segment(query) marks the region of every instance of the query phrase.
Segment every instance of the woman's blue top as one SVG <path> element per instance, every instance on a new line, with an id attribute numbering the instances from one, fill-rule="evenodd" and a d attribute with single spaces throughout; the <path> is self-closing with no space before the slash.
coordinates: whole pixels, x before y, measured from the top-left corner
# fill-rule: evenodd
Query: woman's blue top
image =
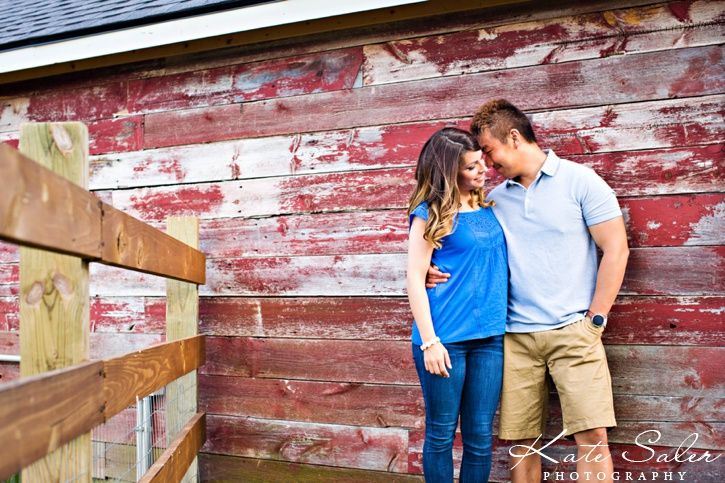
<path id="1" fill-rule="evenodd" d="M 490 208 L 480 208 L 475 211 L 457 213 L 452 232 L 441 239 L 442 247 L 433 251 L 432 261 L 442 272 L 452 274 L 446 283 L 440 283 L 434 288 L 427 291 L 435 333 L 443 343 L 482 338 L 504 334 L 507 313 L 508 275 L 506 244 L 502 229 Z M 414 209 L 409 219 L 411 225 L 415 216 L 428 220 L 428 205 L 424 201 Z M 414 344 L 423 344 L 417 326 L 413 323 L 412 340 Z"/>

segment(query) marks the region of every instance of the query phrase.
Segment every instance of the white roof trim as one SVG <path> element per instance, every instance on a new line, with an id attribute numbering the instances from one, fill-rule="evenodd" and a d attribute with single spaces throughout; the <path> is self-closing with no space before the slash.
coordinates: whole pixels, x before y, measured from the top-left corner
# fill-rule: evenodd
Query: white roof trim
<path id="1" fill-rule="evenodd" d="M 108 55 L 251 30 L 389 7 L 422 2 L 427 0 L 368 0 L 364 1 L 324 0 L 283 0 L 190 17 L 77 38 L 0 52 L 0 73 L 5 73 Z"/>

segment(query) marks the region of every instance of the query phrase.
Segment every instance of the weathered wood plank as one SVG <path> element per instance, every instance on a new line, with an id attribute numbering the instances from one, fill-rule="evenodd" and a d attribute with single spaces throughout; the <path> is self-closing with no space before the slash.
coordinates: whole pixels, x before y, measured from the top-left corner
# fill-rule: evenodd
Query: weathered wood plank
<path id="1" fill-rule="evenodd" d="M 19 248 L 17 245 L 7 242 L 0 242 L 0 264 L 11 262 L 17 262 L 19 259 Z"/>
<path id="2" fill-rule="evenodd" d="M 205 257 L 203 253 L 167 234 L 103 202 L 102 211 L 102 237 L 104 242 L 101 251 L 101 262 L 106 264 L 150 274 L 173 278 L 198 284 L 205 284 Z"/>
<path id="3" fill-rule="evenodd" d="M 87 121 L 112 118 L 116 114 L 122 114 L 126 112 L 127 100 L 127 84 L 123 82 L 112 82 L 101 85 L 90 86 L 83 88 L 65 90 L 56 88 L 36 94 L 29 98 L 26 115 L 28 121 L 49 122 L 80 120 Z"/>
<path id="4" fill-rule="evenodd" d="M 200 372 L 204 374 L 264 378 L 274 378 L 357 383 L 405 384 L 417 383 L 410 342 L 400 341 L 374 341 L 330 340 L 262 339 L 242 337 L 207 337 L 210 358 Z"/>
<path id="5" fill-rule="evenodd" d="M 265 339 L 237 337 L 208 337 L 210 359 L 202 370 L 203 374 L 264 378 L 311 380 L 332 382 L 393 384 L 418 384 L 412 359 L 410 342 L 327 340 Z M 719 368 L 725 357 L 725 350 L 711 347 L 608 345 L 607 350 L 615 394 L 691 396 L 695 390 L 699 396 L 718 396 L 724 387 L 719 377 Z"/>
<path id="6" fill-rule="evenodd" d="M 201 390 L 201 406 L 207 413 L 216 414 L 322 423 L 346 424 L 376 427 L 391 427 L 422 428 L 424 424 L 424 402 L 418 385 L 385 385 L 338 382 L 339 383 L 296 380 L 288 380 L 205 375 L 200 378 Z M 615 398 L 615 408 L 618 421 L 639 422 L 643 421 L 716 423 L 722 421 L 725 414 L 725 402 L 717 396 L 656 396 L 617 394 Z M 557 434 L 562 424 L 558 397 L 553 393 L 550 408 L 550 429 Z"/>
<path id="7" fill-rule="evenodd" d="M 10 147 L 16 149 L 18 148 L 19 144 L 18 133 L 0 133 L 0 143 L 5 144 Z"/>
<path id="8" fill-rule="evenodd" d="M 626 196 L 712 192 L 721 191 L 722 180 L 725 176 L 725 144 L 712 144 L 706 146 L 626 152 L 616 152 L 601 154 L 567 156 L 572 160 L 591 167 L 606 180 L 613 189 L 621 196 Z"/>
<path id="9" fill-rule="evenodd" d="M 358 47 L 263 61 L 255 63 L 209 69 L 158 77 L 148 77 L 129 81 L 129 111 L 146 113 L 201 106 L 206 106 L 332 91 L 352 88 L 362 63 L 362 49 Z"/>
<path id="10" fill-rule="evenodd" d="M 405 266 L 405 254 L 388 254 L 384 255 L 347 255 L 316 257 L 243 258 L 214 261 L 210 264 L 212 273 L 204 290 L 216 294 L 234 294 L 240 291 L 245 294 L 286 295 L 354 295 L 358 294 L 393 295 L 400 295 L 404 294 Z"/>
<path id="11" fill-rule="evenodd" d="M 626 275 L 620 292 L 621 294 L 660 295 L 722 295 L 725 290 L 725 246 L 713 247 L 676 247 L 642 248 L 633 249 L 628 262 Z"/>
<path id="12" fill-rule="evenodd" d="M 146 62 L 141 67 L 137 64 L 115 66 L 103 69 L 88 70 L 64 77 L 65 85 L 73 88 L 98 85 L 110 75 L 117 81 L 186 72 L 292 56 L 343 48 L 360 46 L 394 39 L 425 36 L 435 34 L 531 20 L 576 16 L 592 12 L 650 4 L 652 0 L 593 0 L 583 4 L 578 2 L 568 3 L 543 4 L 532 10 L 527 4 L 504 2 L 502 8 L 480 8 L 494 4 L 490 2 L 482 3 L 471 2 L 457 7 L 463 10 L 472 6 L 480 10 L 467 10 L 466 15 L 454 14 L 439 17 L 434 23 L 425 17 L 399 22 L 394 30 L 385 24 L 349 29 L 344 36 L 339 35 L 339 30 L 300 38 L 297 29 L 293 38 L 281 38 L 251 45 L 243 44 L 229 49 L 228 36 L 211 51 L 197 53 L 192 56 L 179 56 Z M 31 80 L 20 85 L 9 86 L 8 92 L 27 92 L 29 84 L 37 91 L 57 84 L 56 77 Z"/>
<path id="13" fill-rule="evenodd" d="M 205 375 L 200 377 L 200 407 L 210 414 L 215 414 L 322 423 L 345 424 L 374 427 L 400 427 L 421 428 L 424 420 L 424 407 L 419 385 L 379 385 L 341 382 L 337 383 Z"/>
<path id="14" fill-rule="evenodd" d="M 347 213 L 333 213 L 283 216 L 271 218 L 239 218 L 206 220 L 202 225 L 202 250 L 214 258 L 227 258 L 253 256 L 319 255 L 341 253 L 385 253 L 406 251 L 407 238 L 407 218 L 402 207 L 394 210 L 370 211 L 351 216 Z M 723 243 L 724 230 L 722 226 L 723 194 L 674 196 L 650 198 L 621 197 L 620 202 L 627 216 L 627 227 L 632 247 L 649 246 L 714 245 Z"/>
<path id="15" fill-rule="evenodd" d="M 702 397 L 697 395 L 681 396 L 655 396 L 623 394 L 614 394 L 616 418 L 618 422 L 636 423 L 643 422 L 685 423 L 695 421 L 701 423 L 718 423 L 722 421 L 725 413 L 725 401 L 716 395 Z M 559 398 L 555 391 L 551 393 L 549 413 L 549 430 L 554 431 L 552 437 L 560 432 L 562 425 L 562 418 Z"/>
<path id="16" fill-rule="evenodd" d="M 606 344 L 696 345 L 719 347 L 725 345 L 725 328 L 722 323 L 722 315 L 725 311 L 725 297 L 642 297 L 620 296 L 612 309 L 611 318 L 603 337 Z"/>
<path id="17" fill-rule="evenodd" d="M 165 315 L 165 301 L 161 299 L 147 300 L 142 297 L 122 297 L 102 298 L 96 297 L 91 300 L 91 332 L 106 333 L 163 334 L 166 330 Z"/>
<path id="18" fill-rule="evenodd" d="M 76 454 L 85 460 L 77 444 L 85 441 L 71 443 L 78 437 L 103 421 L 103 395 L 101 390 L 103 381 L 103 362 L 87 362 L 70 368 L 60 369 L 2 385 L 0 392 L 0 435 L 7 444 L 0 459 L 0 479 L 5 479 L 24 468 L 23 472 L 27 477 L 52 475 L 56 471 L 63 475 L 75 474 L 66 465 L 76 464 L 81 471 L 84 467 L 80 462 L 68 462 L 59 468 L 52 453 L 59 452 L 66 455 Z M 50 459 L 44 468 L 32 464 L 50 453 Z M 61 448 L 68 443 L 75 446 Z M 86 439 L 90 442 L 90 433 Z"/>
<path id="19" fill-rule="evenodd" d="M 203 220 L 201 224 L 201 250 L 211 258 L 220 258 L 316 255 L 394 253 L 406 252 L 408 234 L 406 216 L 403 209 L 358 212 L 353 215 L 349 213 L 332 213 L 291 215 L 262 218 L 232 218 Z"/>
<path id="20" fill-rule="evenodd" d="M 3 240 L 31 247 L 55 249 L 59 252 L 84 257 L 97 258 L 101 241 L 100 224 L 100 203 L 85 191 L 84 187 L 87 183 L 87 172 L 79 173 L 84 168 L 78 168 L 78 178 L 69 180 L 64 177 L 72 174 L 74 168 L 69 166 L 70 162 L 60 162 L 54 167 L 46 160 L 55 155 L 63 159 L 67 156 L 86 156 L 84 167 L 87 167 L 87 133 L 84 127 L 73 126 L 54 124 L 35 125 L 34 139 L 26 138 L 24 149 L 30 156 L 25 156 L 13 149 L 0 144 L 0 175 L 11 187 L 0 191 L 0 236 Z M 40 149 L 26 146 L 36 141 L 50 143 L 49 152 L 42 153 Z"/>
<path id="21" fill-rule="evenodd" d="M 721 43 L 725 39 L 722 32 L 723 8 L 719 2 L 685 2 L 686 15 L 665 4 L 625 9 L 611 10 L 583 15 L 500 25 L 481 29 L 464 30 L 448 34 L 399 40 L 365 46 L 364 81 L 365 85 L 399 82 L 435 77 L 468 74 L 477 72 L 604 57 Z"/>
<path id="22" fill-rule="evenodd" d="M 374 428 L 306 423 L 290 421 L 267 420 L 209 415 L 207 422 L 207 442 L 202 451 L 213 453 L 270 459 L 300 463 L 317 464 L 402 473 L 407 470 L 407 430 L 395 428 Z"/>
<path id="23" fill-rule="evenodd" d="M 648 246 L 713 245 L 725 245 L 725 194 L 708 194 L 706 195 L 670 196 L 651 198 L 629 198 L 619 199 L 623 210 L 631 247 Z"/>
<path id="24" fill-rule="evenodd" d="M 271 298 L 211 297 L 201 299 L 202 329 L 204 333 L 221 336 L 246 336 L 284 338 L 315 338 L 373 340 L 409 340 L 412 321 L 407 298 L 330 297 L 320 298 Z M 720 346 L 725 339 L 725 330 L 719 318 L 725 309 L 725 297 L 643 297 L 621 296 L 613 307 L 611 317 L 604 339 L 606 344 L 643 344 Z"/>
<path id="25" fill-rule="evenodd" d="M 273 176 L 373 169 L 414 165 L 422 144 L 437 129 L 444 126 L 442 122 L 382 126 L 307 134 L 298 134 L 218 142 L 198 145 L 163 148 L 95 157 L 92 163 L 91 185 L 93 189 L 199 182 L 216 180 L 253 178 L 264 172 L 265 177 Z"/>
<path id="26" fill-rule="evenodd" d="M 663 346 L 642 346 L 612 345 L 606 347 L 612 379 L 613 391 L 618 394 L 685 396 L 704 396 L 721 397 L 724 384 L 720 375 L 720 368 L 725 361 L 725 352 L 724 348 Z"/>
<path id="27" fill-rule="evenodd" d="M 343 467 L 335 467 L 284 462 L 264 459 L 245 458 L 231 456 L 203 453 L 199 456 L 201 472 L 201 481 L 205 482 L 228 481 L 243 481 L 249 483 L 288 482 L 291 478 L 297 483 L 405 483 L 422 482 L 422 478 L 418 476 L 400 474 L 381 471 L 362 470 Z"/>
<path id="28" fill-rule="evenodd" d="M 92 333 L 89 335 L 90 345 L 89 357 L 92 359 L 102 359 L 127 353 L 130 350 L 141 350 L 162 341 L 162 334 L 111 333 Z M 15 355 L 20 355 L 19 331 L 0 332 L 0 353 Z"/>
<path id="29" fill-rule="evenodd" d="M 176 186 L 112 191 L 113 206 L 133 216 L 146 220 L 161 220 L 169 216 L 192 215 L 207 218 L 266 216 L 304 212 L 327 211 L 338 211 L 373 207 L 379 209 L 401 206 L 414 188 L 413 168 L 400 168 L 383 170 L 343 173 L 334 173 L 306 176 L 278 177 Z"/>
<path id="30" fill-rule="evenodd" d="M 539 110 L 586 105 L 614 104 L 679 97 L 699 96 L 723 92 L 722 48 L 714 46 L 606 58 L 601 60 L 570 62 L 494 72 L 368 87 L 333 93 L 324 93 L 246 103 L 242 111 L 240 104 L 157 113 L 146 115 L 144 142 L 147 148 L 300 132 L 309 132 L 365 126 L 466 116 L 485 99 L 481 97 L 481 92 L 496 92 L 497 97 L 505 97 L 526 110 Z M 325 112 L 325 116 L 309 116 L 309 112 Z M 284 112 L 285 123 L 279 123 L 279 114 Z M 166 128 L 171 125 L 175 126 L 174 131 Z"/>
<path id="31" fill-rule="evenodd" d="M 205 441 L 205 413 L 197 413 L 182 429 L 174 440 L 170 443 L 168 448 L 150 468 L 139 481 L 145 483 L 175 481 L 181 481 L 188 469 L 191 469 L 190 464 L 195 461 L 196 455 Z"/>
<path id="32" fill-rule="evenodd" d="M 208 261 L 207 284 L 200 288 L 200 295 L 295 296 L 389 296 L 404 295 L 405 267 L 405 253 L 389 254 L 214 259 Z M 725 248 L 716 246 L 632 248 L 621 295 L 659 295 L 680 296 L 722 295 L 725 276 Z M 162 279 L 119 270 L 111 271 L 108 267 L 91 265 L 91 294 L 102 296 L 157 296 L 163 293 Z"/>
<path id="33" fill-rule="evenodd" d="M 90 70 L 64 76 L 62 85 L 68 89 L 89 89 L 107 82 L 110 76 L 116 83 L 133 79 L 169 75 L 307 54 L 342 48 L 355 47 L 403 38 L 418 37 L 462 30 L 494 27 L 503 23 L 513 23 L 581 15 L 593 12 L 651 4 L 646 0 L 593 0 L 585 3 L 561 4 L 545 4 L 534 10 L 526 5 L 509 5 L 504 8 L 470 11 L 465 15 L 449 15 L 432 22 L 427 18 L 415 19 L 401 23 L 394 31 L 384 25 L 376 27 L 366 27 L 349 31 L 349 35 L 340 36 L 338 31 L 302 38 L 296 36 L 271 42 L 262 42 L 256 45 L 245 45 L 186 56 L 170 57 L 161 62 L 152 61 L 142 64 L 118 65 L 111 68 Z M 0 131 L 18 128 L 19 123 L 28 119 L 17 115 L 27 111 L 28 95 L 35 92 L 58 88 L 58 78 L 52 76 L 7 86 L 0 102 Z"/>
<path id="34" fill-rule="evenodd" d="M 696 100 L 688 99 L 657 100 L 650 98 L 641 103 L 615 105 L 605 102 L 598 106 L 578 109 L 548 110 L 531 114 L 532 122 L 544 147 L 550 147 L 563 155 L 587 154 L 600 152 L 653 149 L 716 143 L 722 145 L 720 133 L 725 123 L 722 95 L 700 97 Z M 714 158 L 714 164 L 722 170 L 722 155 Z M 675 167 L 669 158 L 663 168 L 670 170 Z"/>
<path id="35" fill-rule="evenodd" d="M 201 331 L 207 335 L 288 338 L 378 340 L 409 340 L 412 320 L 407 299 L 403 297 L 329 297 L 304 298 L 204 297 L 200 299 Z M 725 298 L 721 296 L 710 297 L 620 296 L 612 308 L 610 322 L 604 335 L 605 344 L 683 345 L 716 347 L 725 344 L 725 329 L 720 320 L 725 308 Z M 129 348 L 137 349 L 159 342 L 164 330 L 165 299 L 156 297 L 97 297 L 91 300 L 91 355 L 95 358 L 126 352 Z M 6 330 L 18 330 L 18 297 L 0 298 L 0 326 Z"/>
<path id="36" fill-rule="evenodd" d="M 86 122 L 89 132 L 89 154 L 94 155 L 116 152 L 135 151 L 143 149 L 143 116 L 138 115 L 134 116 L 127 116 Z M 12 147 L 18 148 L 18 133 L 17 132 L 0 133 L 0 140 Z"/>
<path id="37" fill-rule="evenodd" d="M 14 362 L 0 362 L 0 385 L 4 383 L 12 381 L 18 379 L 20 376 L 19 364 Z"/>
<path id="38" fill-rule="evenodd" d="M 137 152 L 100 156 L 93 160 L 90 184 L 93 189 L 184 183 L 259 177 L 260 171 L 270 176 L 388 168 L 398 166 L 413 166 L 423 144 L 433 132 L 447 123 L 440 121 L 368 127 L 356 129 L 219 142 L 198 145 L 162 148 Z M 722 170 L 722 148 L 716 150 L 692 147 L 671 152 L 623 153 L 624 150 L 638 150 L 719 142 L 725 124 L 722 111 L 723 96 L 707 96 L 696 99 L 680 99 L 537 113 L 531 115 L 542 146 L 551 147 L 561 156 L 617 151 L 608 157 L 581 158 L 595 160 L 606 169 L 617 167 L 626 171 L 620 175 L 615 168 L 610 174 L 621 184 L 638 188 L 666 190 L 675 184 L 694 183 L 699 180 L 672 176 L 684 171 L 700 172 L 709 167 L 702 162 L 709 161 L 711 169 Z M 454 119 L 447 121 L 468 129 L 469 119 Z M 649 172 L 660 174 L 655 185 L 645 182 Z M 638 176 L 628 176 L 636 168 Z M 660 175 L 665 169 L 668 177 Z"/>
<path id="39" fill-rule="evenodd" d="M 143 149 L 143 116 L 125 116 L 112 119 L 106 119 L 88 122 L 90 139 L 89 150 L 90 154 L 95 155 L 112 152 L 116 152 L 135 151 Z M 92 189 L 92 181 L 90 186 Z"/>
<path id="40" fill-rule="evenodd" d="M 17 297 L 0 297 L 0 331 L 15 331 L 19 330 L 19 301 Z"/>
<path id="41" fill-rule="evenodd" d="M 12 97 L 14 98 L 3 98 L 0 102 L 0 131 L 5 132 L 19 131 L 21 123 L 28 121 L 27 114 L 30 99 L 27 95 Z"/>
<path id="42" fill-rule="evenodd" d="M 104 409 L 104 415 L 107 419 L 119 412 L 140 398 L 145 396 L 203 364 L 205 357 L 205 341 L 203 335 L 188 338 L 156 345 L 152 347 L 104 361 L 104 367 L 106 378 L 103 389 L 105 399 L 107 403 Z"/>
<path id="43" fill-rule="evenodd" d="M 201 329 L 205 334 L 223 336 L 239 336 L 374 340 L 409 340 L 412 318 L 407 298 L 373 298 L 345 297 L 285 298 L 205 297 L 200 300 Z"/>
<path id="44" fill-rule="evenodd" d="M 561 155 L 593 167 L 622 195 L 717 191 L 721 183 L 725 161 L 722 144 L 665 150 L 658 148 L 718 141 L 725 123 L 721 109 L 724 96 L 715 96 L 698 101 L 697 106 L 681 100 L 653 103 L 649 106 L 633 105 L 562 111 L 556 113 L 557 117 L 543 118 L 539 122 L 552 130 L 543 137 L 542 145 L 552 147 Z M 273 153 L 267 166 L 255 162 L 245 176 L 257 176 L 260 169 L 271 176 L 259 179 L 116 191 L 111 193 L 114 206 L 131 212 L 144 219 L 161 220 L 166 215 L 188 212 L 207 218 L 284 214 L 292 211 L 307 211 L 332 209 L 321 204 L 332 189 L 347 190 L 351 184 L 362 190 L 361 195 L 379 196 L 370 183 L 397 184 L 384 199 L 386 204 L 368 205 L 379 209 L 391 205 L 391 196 L 396 194 L 394 206 L 403 207 L 411 189 L 412 172 L 406 167 L 356 171 L 362 169 L 377 168 L 381 163 L 364 166 L 355 162 L 336 164 L 336 169 L 352 169 L 356 172 L 312 174 L 314 162 L 298 176 L 274 176 L 281 171 L 288 171 L 288 159 Z M 410 138 L 398 137 L 401 133 L 390 131 L 385 145 L 373 143 L 365 145 L 386 155 L 393 150 L 405 154 L 391 163 L 413 165 L 423 140 L 438 126 L 425 124 L 402 133 Z M 202 147 L 192 147 L 182 156 L 184 167 L 177 166 L 173 150 L 158 150 L 159 154 L 140 164 L 133 162 L 130 166 L 142 173 L 151 163 L 157 163 L 165 179 L 155 179 L 152 171 L 151 182 L 177 183 L 176 176 L 187 182 L 204 178 L 196 174 L 186 175 L 191 155 L 204 156 Z M 322 147 L 317 154 L 324 158 L 338 159 L 359 159 L 358 147 L 341 145 L 329 149 Z M 226 174 L 211 169 L 206 176 L 217 178 L 242 168 L 231 168 L 223 155 Z M 619 149 L 649 149 L 642 152 L 597 153 L 590 156 L 577 156 L 578 154 Z M 122 170 L 116 173 L 123 183 L 138 184 L 138 173 L 129 177 Z M 225 146 L 226 156 L 233 158 L 240 145 L 217 143 Z M 580 116 L 581 124 L 570 124 L 570 118 Z M 308 185 L 315 187 L 313 194 L 303 188 Z M 495 177 L 488 182 L 490 186 L 501 180 Z M 201 168 L 196 166 L 193 173 L 198 173 Z M 613 135 L 615 146 L 609 144 Z M 271 198 L 268 193 L 280 193 Z"/>

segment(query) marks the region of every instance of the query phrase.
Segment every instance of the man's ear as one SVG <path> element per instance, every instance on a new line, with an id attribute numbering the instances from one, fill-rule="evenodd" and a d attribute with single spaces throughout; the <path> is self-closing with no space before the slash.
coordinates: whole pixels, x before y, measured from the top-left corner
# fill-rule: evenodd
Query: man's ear
<path id="1" fill-rule="evenodd" d="M 521 140 L 521 136 L 518 130 L 514 128 L 512 128 L 509 133 L 509 135 L 511 138 L 513 142 L 515 148 L 517 148 Z"/>

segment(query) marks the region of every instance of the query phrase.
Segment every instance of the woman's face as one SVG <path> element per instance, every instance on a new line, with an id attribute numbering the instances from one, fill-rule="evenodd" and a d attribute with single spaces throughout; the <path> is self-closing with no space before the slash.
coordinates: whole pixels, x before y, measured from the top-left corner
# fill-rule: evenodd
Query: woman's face
<path id="1" fill-rule="evenodd" d="M 462 192 L 478 189 L 483 187 L 485 183 L 485 172 L 486 168 L 482 159 L 482 150 L 476 151 L 469 151 L 464 154 L 459 165 L 458 176 L 457 181 L 459 189 Z"/>

